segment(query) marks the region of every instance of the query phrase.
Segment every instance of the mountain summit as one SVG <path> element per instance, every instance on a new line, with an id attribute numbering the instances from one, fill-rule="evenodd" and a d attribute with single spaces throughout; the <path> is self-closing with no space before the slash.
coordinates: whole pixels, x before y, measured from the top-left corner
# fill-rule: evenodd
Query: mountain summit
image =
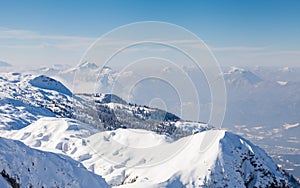
<path id="1" fill-rule="evenodd" d="M 239 83 L 243 82 L 247 82 L 254 85 L 259 83 L 263 80 L 252 72 L 248 70 L 246 70 L 242 68 L 235 67 L 231 67 L 231 69 L 224 73 L 225 80 L 230 83 L 234 83 L 239 82 Z"/>
<path id="2" fill-rule="evenodd" d="M 77 66 L 78 68 L 83 69 L 97 69 L 100 67 L 94 63 L 86 61 L 86 62 L 83 63 Z"/>

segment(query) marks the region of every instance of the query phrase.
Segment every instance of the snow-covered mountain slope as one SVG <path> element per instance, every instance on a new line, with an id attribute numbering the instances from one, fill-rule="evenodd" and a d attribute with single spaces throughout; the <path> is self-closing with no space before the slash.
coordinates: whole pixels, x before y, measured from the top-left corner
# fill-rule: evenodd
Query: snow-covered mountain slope
<path id="1" fill-rule="evenodd" d="M 7 179 L 3 179 L 5 178 L 1 176 L 0 179 L 0 187 L 3 188 L 12 188 L 12 186 L 5 180 Z"/>
<path id="2" fill-rule="evenodd" d="M 179 117 L 171 113 L 162 110 L 134 104 L 130 104 L 115 95 L 107 94 L 82 94 L 74 95 L 61 83 L 51 78 L 44 76 L 37 76 L 15 73 L 7 73 L 0 76 L 0 103 L 2 104 L 0 114 L 2 121 L 0 125 L 0 129 L 19 129 L 24 127 L 42 117 L 63 117 L 74 118 L 86 123 L 91 124 L 101 130 L 113 130 L 121 127 L 136 128 L 142 128 L 164 134 L 172 135 L 175 137 L 181 137 L 208 129 L 208 126 L 202 123 L 182 122 Z"/>
<path id="3" fill-rule="evenodd" d="M 77 94 L 76 96 L 86 101 L 89 107 L 88 109 L 94 109 L 94 112 L 86 111 L 79 106 L 74 108 L 75 113 L 80 117 L 77 119 L 84 119 L 84 115 L 90 114 L 91 118 L 93 113 L 97 112 L 98 116 L 103 124 L 104 130 L 113 130 L 117 128 L 129 128 L 144 129 L 156 132 L 162 134 L 173 136 L 175 138 L 177 138 L 185 136 L 190 135 L 196 132 L 200 132 L 212 128 L 206 124 L 198 122 L 189 122 L 183 121 L 177 116 L 171 113 L 159 109 L 133 104 L 128 103 L 122 99 L 115 95 L 111 94 Z M 96 124 L 98 122 L 92 122 L 92 124 Z"/>
<path id="4" fill-rule="evenodd" d="M 0 129 L 19 129 L 24 127 L 42 117 L 71 117 L 72 113 L 72 98 L 69 90 L 59 82 L 50 78 L 43 76 L 36 76 L 17 73 L 3 73 L 0 77 L 0 116 L 1 120 Z"/>
<path id="5" fill-rule="evenodd" d="M 37 77 L 36 77 L 28 82 L 32 85 L 32 86 L 44 89 L 52 90 L 57 91 L 61 93 L 63 93 L 70 96 L 72 95 L 72 92 L 61 83 L 60 82 L 46 76 L 42 75 Z"/>
<path id="6" fill-rule="evenodd" d="M 223 74 L 225 80 L 229 83 L 233 83 L 236 85 L 244 84 L 248 83 L 249 84 L 258 84 L 258 83 L 263 81 L 263 80 L 253 73 L 251 71 L 236 67 L 231 67 L 231 69 L 224 73 Z"/>
<path id="7" fill-rule="evenodd" d="M 13 132 L 7 131 L 2 131 L 1 134 L 19 140 L 32 147 L 48 151 L 52 151 L 65 154 L 80 162 L 91 171 L 102 176 L 110 185 L 114 186 L 171 187 L 175 185 L 189 187 L 260 187 L 291 187 L 292 184 L 296 185 L 292 177 L 279 168 L 265 152 L 241 137 L 222 130 L 216 130 L 206 131 L 176 140 L 174 140 L 167 136 L 159 135 L 151 131 L 131 129 L 120 129 L 112 131 L 99 132 L 85 124 L 69 119 L 48 118 L 44 118 L 26 127 Z M 208 148 L 204 147 L 203 143 L 205 138 L 209 138 Z"/>
<path id="8" fill-rule="evenodd" d="M 3 138 L 0 138 L 0 186 L 4 188 L 7 187 L 70 187 L 108 187 L 105 181 L 100 177 L 88 171 L 79 163 L 66 156 L 56 154 L 47 152 L 44 152 L 29 148 L 19 141 L 15 141 Z"/>
<path id="9" fill-rule="evenodd" d="M 54 118 L 44 117 L 29 125 L 20 130 L 0 131 L 1 135 L 6 136 L 4 137 L 10 138 L 21 141 L 30 146 L 37 148 L 43 148 L 43 150 L 59 153 L 65 153 L 71 149 L 72 143 L 79 141 L 77 140 L 82 140 L 91 135 L 100 131 L 89 125 L 85 124 L 73 119 L 65 118 Z"/>

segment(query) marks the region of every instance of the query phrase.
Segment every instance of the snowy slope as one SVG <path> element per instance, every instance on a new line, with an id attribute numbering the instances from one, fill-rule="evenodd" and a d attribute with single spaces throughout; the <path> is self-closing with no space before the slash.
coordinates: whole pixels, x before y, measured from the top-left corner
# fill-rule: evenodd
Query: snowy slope
<path id="1" fill-rule="evenodd" d="M 12 186 L 3 178 L 5 177 L 0 176 L 0 187 L 3 188 L 12 188 Z"/>
<path id="2" fill-rule="evenodd" d="M 53 118 L 45 117 L 40 119 L 26 127 L 20 130 L 0 131 L 1 135 L 5 136 L 5 137 L 14 139 L 19 140 L 32 147 L 39 148 L 48 151 L 52 151 L 58 153 L 65 153 L 72 149 L 72 143 L 76 142 L 98 132 L 98 130 L 89 125 L 80 122 L 73 119 L 65 118 Z"/>
<path id="3" fill-rule="evenodd" d="M 79 163 L 66 156 L 59 155 L 52 153 L 44 152 L 29 148 L 19 141 L 13 141 L 8 139 L 0 138 L 0 186 L 3 187 L 73 187 L 108 187 L 104 180 L 100 177 L 88 171 Z"/>
<path id="4" fill-rule="evenodd" d="M 36 77 L 28 82 L 33 86 L 44 89 L 52 90 L 57 91 L 61 93 L 63 93 L 70 96 L 72 95 L 71 91 L 67 88 L 61 83 L 60 82 L 43 75 Z"/>
<path id="5" fill-rule="evenodd" d="M 263 81 L 262 79 L 250 71 L 242 68 L 234 67 L 230 67 L 232 68 L 223 74 L 225 81 L 231 84 L 233 83 L 236 85 L 246 84 L 246 83 L 254 85 L 259 83 Z"/>
<path id="6" fill-rule="evenodd" d="M 80 162 L 91 171 L 102 176 L 110 185 L 117 186 L 143 186 L 166 187 L 176 185 L 191 187 L 198 186 L 221 187 L 228 185 L 228 187 L 248 187 L 259 186 L 264 187 L 273 185 L 279 187 L 288 186 L 290 182 L 289 177 L 283 170 L 279 169 L 269 156 L 262 150 L 241 137 L 222 130 L 216 130 L 206 131 L 176 140 L 171 139 L 170 137 L 156 134 L 150 131 L 131 129 L 120 129 L 113 131 L 99 132 L 85 124 L 69 119 L 44 118 L 20 130 L 12 131 L 2 131 L 1 134 L 21 141 L 32 147 L 48 151 L 52 151 L 65 154 Z M 202 139 L 210 138 L 209 147 L 204 147 Z"/>
<path id="7" fill-rule="evenodd" d="M 0 76 L 0 117 L 2 120 L 0 124 L 0 129 L 20 129 L 32 123 L 42 117 L 63 117 L 74 118 L 86 123 L 91 124 L 101 130 L 113 130 L 121 127 L 136 128 L 142 128 L 163 134 L 174 135 L 174 137 L 180 137 L 192 134 L 196 132 L 204 130 L 208 128 L 204 123 L 193 123 L 193 126 L 188 126 L 190 123 L 179 123 L 180 118 L 173 114 L 162 110 L 134 104 L 130 104 L 117 96 L 109 94 L 82 94 L 74 95 L 61 83 L 51 78 L 44 76 L 37 76 L 15 73 L 7 73 Z"/>
<path id="8" fill-rule="evenodd" d="M 62 84 L 55 80 L 42 76 L 36 76 L 17 73 L 2 73 L 0 77 L 0 119 L 1 117 L 0 129 L 19 129 L 24 127 L 42 117 L 64 117 L 62 116 L 70 117 L 72 114 L 72 98 L 69 91 Z"/>
<path id="9" fill-rule="evenodd" d="M 83 121 L 88 114 L 91 117 L 96 113 L 103 124 L 102 127 L 105 130 L 113 130 L 119 128 L 125 128 L 144 129 L 156 132 L 157 133 L 171 136 L 175 138 L 179 138 L 213 128 L 204 123 L 198 122 L 187 122 L 182 120 L 174 114 L 155 108 L 153 108 L 143 105 L 132 104 L 128 103 L 119 97 L 115 95 L 111 94 L 77 94 L 76 96 L 80 98 L 85 101 L 87 105 L 89 110 L 84 109 L 80 108 L 83 106 L 75 106 L 74 109 L 76 115 L 80 117 L 76 118 Z M 93 124 L 97 127 L 97 121 L 95 122 L 87 122 Z M 94 109 L 93 113 L 90 109 Z"/>

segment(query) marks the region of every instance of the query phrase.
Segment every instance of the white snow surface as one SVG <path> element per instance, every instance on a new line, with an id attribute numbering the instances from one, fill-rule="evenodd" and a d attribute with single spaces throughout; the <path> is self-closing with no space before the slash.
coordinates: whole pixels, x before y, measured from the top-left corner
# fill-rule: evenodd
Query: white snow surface
<path id="1" fill-rule="evenodd" d="M 284 86 L 288 84 L 288 82 L 282 81 L 277 81 L 277 82 L 279 85 Z"/>
<path id="2" fill-rule="evenodd" d="M 15 139 L 20 140 L 29 146 L 43 150 L 56 152 L 65 154 L 80 162 L 91 171 L 103 177 L 109 185 L 113 186 L 130 187 L 171 187 L 178 186 L 193 187 L 202 186 L 222 187 L 225 185 L 232 187 L 246 187 L 245 182 L 252 186 L 260 186 L 264 187 L 274 180 L 283 183 L 288 184 L 287 179 L 282 175 L 283 173 L 267 155 L 264 151 L 243 138 L 222 130 L 214 130 L 206 131 L 174 141 L 166 136 L 159 135 L 150 131 L 131 129 L 118 129 L 114 131 L 98 132 L 87 125 L 71 119 L 63 118 L 42 118 L 36 122 L 22 129 L 13 131 L 1 131 L 1 135 Z M 205 140 L 209 142 L 206 148 L 203 144 Z"/>
<path id="3" fill-rule="evenodd" d="M 72 95 L 71 91 L 67 88 L 61 83 L 58 81 L 43 75 L 39 75 L 41 76 L 38 76 L 29 81 L 29 83 L 33 86 L 44 89 L 53 90 L 57 91 L 58 92 L 63 93 L 70 96 Z"/>
<path id="4" fill-rule="evenodd" d="M 28 147 L 19 141 L 15 141 L 3 138 L 0 138 L 0 171 L 1 169 L 0 184 L 1 187 L 11 187 L 5 177 L 13 180 L 22 187 L 73 187 L 109 187 L 102 178 L 88 171 L 79 163 L 66 156 L 36 150 Z"/>
<path id="5" fill-rule="evenodd" d="M 9 183 L 6 181 L 8 180 L 5 180 L 1 175 L 0 178 L 0 187 L 3 188 L 12 188 L 11 184 L 10 186 Z"/>
<path id="6" fill-rule="evenodd" d="M 60 117 L 70 115 L 72 107 L 72 98 L 66 88 L 59 82 L 44 76 L 35 76 L 27 74 L 13 73 L 1 73 L 0 78 L 0 117 L 1 121 L 0 125 L 0 129 L 10 130 L 22 128 L 42 117 Z"/>
<path id="7" fill-rule="evenodd" d="M 300 124 L 300 123 L 296 123 L 292 124 L 284 124 L 283 126 L 285 130 L 286 128 L 286 130 L 291 128 L 298 127 Z"/>

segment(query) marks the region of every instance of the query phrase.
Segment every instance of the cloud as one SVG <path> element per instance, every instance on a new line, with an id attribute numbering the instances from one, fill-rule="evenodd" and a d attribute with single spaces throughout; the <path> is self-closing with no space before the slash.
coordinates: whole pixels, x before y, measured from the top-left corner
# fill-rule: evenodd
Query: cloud
<path id="1" fill-rule="evenodd" d="M 57 63 L 77 64 L 84 53 L 97 39 L 96 37 L 69 36 L 63 35 L 47 35 L 32 31 L 6 28 L 0 27 L 0 43 L 1 59 L 5 59 L 15 65 L 27 66 L 28 64 L 41 65 L 41 64 L 50 66 Z M 276 65 L 288 66 L 299 65 L 300 50 L 274 50 L 270 47 L 266 46 L 226 46 L 222 47 L 214 46 L 206 46 L 204 42 L 202 43 L 197 40 L 188 39 L 186 40 L 180 39 L 182 40 L 173 40 L 170 44 L 174 46 L 195 50 L 205 50 L 210 49 L 217 57 L 221 65 L 239 66 L 248 65 Z M 129 56 L 135 53 L 142 54 L 139 52 L 154 52 L 160 55 L 162 54 L 167 56 L 176 50 L 166 46 L 156 45 L 134 45 L 124 51 L 129 52 Z M 112 39 L 108 38 L 102 39 L 100 43 L 104 50 L 110 52 L 130 44 L 134 44 L 137 42 L 132 39 L 125 40 L 123 36 L 121 39 Z M 163 42 L 166 40 L 160 40 Z"/>
<path id="2" fill-rule="evenodd" d="M 51 47 L 68 50 L 78 50 L 78 48 L 82 49 L 83 48 L 85 49 L 93 43 L 96 39 L 97 38 L 87 37 L 70 36 L 60 35 L 48 35 L 40 34 L 36 32 L 25 30 L 19 30 L 0 27 L 0 39 L 1 43 L 0 47 L 15 48 L 40 48 Z"/>
<path id="3" fill-rule="evenodd" d="M 94 42 L 95 38 L 87 37 L 70 36 L 60 35 L 47 35 L 39 34 L 39 33 L 27 30 L 19 30 L 0 27 L 0 39 L 44 39 L 63 40 L 93 40 Z"/>
<path id="4" fill-rule="evenodd" d="M 234 51 L 241 51 L 245 52 L 256 51 L 263 51 L 267 49 L 267 47 L 254 47 L 238 46 L 231 46 L 227 47 L 212 47 L 211 49 L 214 51 L 219 52 Z"/>
<path id="5" fill-rule="evenodd" d="M 300 55 L 300 50 L 279 50 L 275 51 L 271 51 L 258 53 L 255 55 L 265 56 L 280 55 Z"/>

